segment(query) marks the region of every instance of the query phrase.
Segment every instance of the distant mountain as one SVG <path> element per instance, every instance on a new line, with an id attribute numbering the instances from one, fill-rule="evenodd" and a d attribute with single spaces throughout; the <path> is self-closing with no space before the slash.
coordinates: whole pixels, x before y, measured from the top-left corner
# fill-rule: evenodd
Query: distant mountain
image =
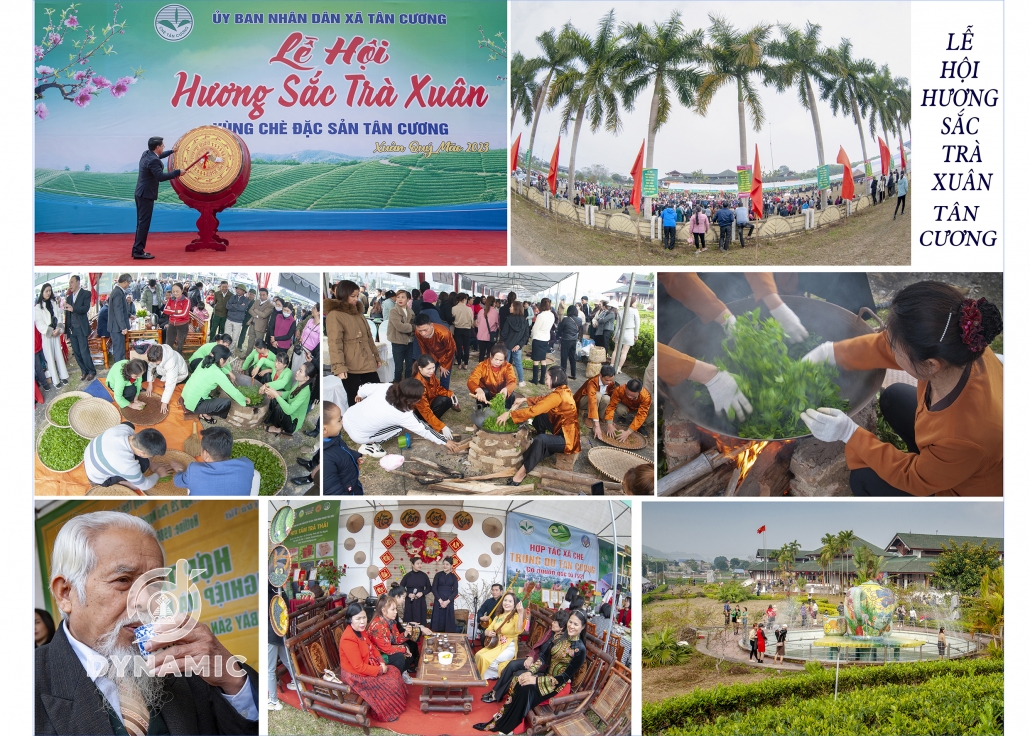
<path id="1" fill-rule="evenodd" d="M 653 557 L 669 560 L 688 559 L 701 560 L 711 562 L 713 558 L 694 552 L 682 552 L 678 551 L 668 552 L 662 551 L 643 544 L 643 553 Z"/>
<path id="2" fill-rule="evenodd" d="M 261 159 L 267 161 L 280 161 L 293 160 L 303 163 L 336 163 L 344 161 L 364 160 L 369 157 L 353 156 L 325 150 L 305 150 L 302 151 L 284 154 L 259 153 L 255 152 L 251 154 L 251 159 Z"/>

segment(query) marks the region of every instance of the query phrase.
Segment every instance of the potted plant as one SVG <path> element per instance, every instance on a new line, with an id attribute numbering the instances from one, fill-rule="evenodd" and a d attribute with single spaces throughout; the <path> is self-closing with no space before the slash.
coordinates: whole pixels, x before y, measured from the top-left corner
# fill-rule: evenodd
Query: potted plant
<path id="1" fill-rule="evenodd" d="M 342 569 L 336 565 L 334 561 L 329 558 L 318 563 L 316 570 L 316 576 L 319 580 L 323 588 L 337 588 L 342 574 Z"/>

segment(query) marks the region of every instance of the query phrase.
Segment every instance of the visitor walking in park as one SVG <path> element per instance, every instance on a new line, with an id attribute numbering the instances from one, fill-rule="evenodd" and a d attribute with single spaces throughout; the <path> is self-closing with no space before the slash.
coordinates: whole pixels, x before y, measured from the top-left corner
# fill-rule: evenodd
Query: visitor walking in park
<path id="1" fill-rule="evenodd" d="M 719 209 L 715 217 L 716 223 L 719 227 L 719 246 L 721 251 L 728 251 L 730 241 L 731 229 L 735 219 L 734 212 L 730 210 L 726 201 L 721 201 Z"/>
<path id="2" fill-rule="evenodd" d="M 776 629 L 775 633 L 776 643 L 776 647 L 774 659 L 774 663 L 783 664 L 783 661 L 785 653 L 785 644 L 787 633 L 787 626 L 781 626 Z"/>
<path id="3" fill-rule="evenodd" d="M 766 649 L 766 635 L 763 627 L 756 624 L 756 642 L 757 660 L 759 664 L 763 663 L 764 654 Z"/>
<path id="4" fill-rule="evenodd" d="M 945 659 L 946 643 L 945 628 L 940 626 L 937 638 L 937 646 L 940 660 Z"/>
<path id="5" fill-rule="evenodd" d="M 908 181 L 903 171 L 897 185 L 897 201 L 893 219 L 896 220 L 899 206 L 901 209 L 902 216 L 905 214 L 905 210 L 908 186 Z"/>
<path id="6" fill-rule="evenodd" d="M 760 661 L 757 648 L 758 640 L 758 625 L 756 622 L 752 627 L 749 638 L 750 649 L 749 656 L 749 662 L 753 659 Z"/>
<path id="7" fill-rule="evenodd" d="M 669 204 L 661 213 L 663 225 L 663 240 L 665 249 L 674 250 L 676 239 L 676 225 L 677 219 L 676 210 Z"/>

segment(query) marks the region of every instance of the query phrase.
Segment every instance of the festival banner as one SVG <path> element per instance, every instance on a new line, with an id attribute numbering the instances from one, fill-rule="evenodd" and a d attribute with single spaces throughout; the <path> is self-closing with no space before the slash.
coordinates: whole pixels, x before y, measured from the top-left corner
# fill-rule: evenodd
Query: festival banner
<path id="1" fill-rule="evenodd" d="M 283 544 L 289 549 L 293 563 L 308 571 L 312 569 L 320 562 L 327 559 L 336 563 L 337 557 L 336 547 L 338 539 L 340 501 L 321 501 L 316 503 L 297 508 L 293 529 Z"/>
<path id="2" fill-rule="evenodd" d="M 201 568 L 206 571 L 196 580 L 201 608 L 200 621 L 210 627 L 221 643 L 233 654 L 245 657 L 249 664 L 258 668 L 259 590 L 262 584 L 259 572 L 258 501 L 202 500 L 182 499 L 113 501 L 68 501 L 36 521 L 37 548 L 47 608 L 56 621 L 60 621 L 60 611 L 51 599 L 48 587 L 54 541 L 61 528 L 74 516 L 95 511 L 119 511 L 139 517 L 154 527 L 164 550 L 166 567 L 174 567 L 177 560 L 186 559 L 191 569 Z"/>
<path id="3" fill-rule="evenodd" d="M 751 177 L 752 167 L 748 165 L 736 167 L 737 177 L 737 188 L 738 194 L 746 194 L 750 197 L 751 187 Z"/>
<path id="4" fill-rule="evenodd" d="M 646 197 L 656 197 L 658 194 L 658 168 L 642 169 L 642 195 Z"/>
<path id="5" fill-rule="evenodd" d="M 818 189 L 830 189 L 830 176 L 829 165 L 817 166 L 817 175 Z"/>
<path id="6" fill-rule="evenodd" d="M 316 6 L 276 0 L 187 0 L 180 4 L 144 0 L 122 3 L 89 0 L 66 7 L 37 1 L 34 22 L 34 72 L 36 232 L 132 232 L 135 228 L 134 190 L 140 158 L 151 136 L 163 136 L 168 150 L 183 133 L 202 125 L 218 125 L 240 136 L 249 149 L 252 165 L 249 183 L 235 206 L 219 215 L 225 230 L 448 229 L 502 229 L 506 228 L 507 138 L 506 115 L 506 3 L 500 0 L 427 2 L 387 0 L 371 5 L 331 0 Z M 167 185 L 161 186 L 152 231 L 193 231 L 196 216 Z"/>
<path id="7" fill-rule="evenodd" d="M 544 597 L 543 591 L 554 589 L 566 590 L 569 586 L 587 583 L 593 588 L 597 586 L 599 571 L 599 549 L 597 536 L 559 522 L 554 522 L 509 511 L 506 526 L 506 579 L 510 582 L 515 575 L 514 589 L 524 591 L 527 583 L 535 583 L 530 599 L 540 603 Z"/>

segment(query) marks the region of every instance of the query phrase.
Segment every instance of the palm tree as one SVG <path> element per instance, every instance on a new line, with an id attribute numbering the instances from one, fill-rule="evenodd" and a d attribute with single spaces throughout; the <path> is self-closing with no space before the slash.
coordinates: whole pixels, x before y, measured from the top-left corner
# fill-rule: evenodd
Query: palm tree
<path id="1" fill-rule="evenodd" d="M 850 552 L 855 536 L 852 530 L 840 531 L 837 536 L 838 544 L 838 552 L 841 556 L 842 581 L 841 586 L 843 591 L 846 578 L 845 571 L 845 567 L 848 553 Z"/>
<path id="2" fill-rule="evenodd" d="M 709 30 L 710 42 L 702 48 L 701 54 L 705 69 L 703 78 L 697 92 L 696 109 L 702 116 L 706 115 L 716 92 L 721 88 L 735 82 L 737 90 L 738 121 L 740 164 L 747 165 L 746 116 L 749 111 L 755 132 L 760 131 L 764 120 L 764 111 L 757 89 L 752 82 L 752 76 L 764 73 L 766 66 L 763 53 L 771 31 L 771 24 L 759 24 L 741 33 L 720 16 L 709 15 L 711 26 Z"/>
<path id="3" fill-rule="evenodd" d="M 527 60 L 521 52 L 516 52 L 510 61 L 511 67 L 510 79 L 511 87 L 511 115 L 510 130 L 512 130 L 517 116 L 520 112 L 527 126 L 531 123 L 540 91 L 540 85 L 534 80 L 537 73 L 544 63 L 544 59 L 536 58 Z"/>
<path id="4" fill-rule="evenodd" d="M 825 570 L 831 569 L 834 560 L 837 554 L 837 536 L 826 532 L 821 539 L 822 547 L 819 560 L 824 569 L 824 584 L 826 584 L 826 574 Z"/>
<path id="5" fill-rule="evenodd" d="M 874 580 L 880 573 L 885 561 L 885 557 L 875 555 L 869 548 L 862 546 L 856 549 L 854 555 L 854 562 L 856 570 L 856 583 L 861 584 L 870 580 Z"/>
<path id="6" fill-rule="evenodd" d="M 619 95 L 621 87 L 617 71 L 624 65 L 623 58 L 624 53 L 616 27 L 615 14 L 612 10 L 599 21 L 597 33 L 593 39 L 570 28 L 562 33 L 562 46 L 571 52 L 571 57 L 583 65 L 570 64 L 553 80 L 548 97 L 548 106 L 553 107 L 563 100 L 560 133 L 567 133 L 570 122 L 574 124 L 570 152 L 567 195 L 570 201 L 574 196 L 576 149 L 584 120 L 588 118 L 591 131 L 595 132 L 603 126 L 608 132 L 619 134 L 622 124 L 619 114 Z"/>
<path id="7" fill-rule="evenodd" d="M 547 73 L 539 86 L 538 91 L 534 104 L 533 120 L 527 152 L 532 155 L 537 128 L 553 77 L 567 65 L 571 58 L 571 52 L 566 44 L 562 44 L 562 35 L 573 30 L 571 24 L 567 23 L 558 35 L 552 27 L 535 38 L 543 51 L 543 56 L 538 58 L 540 62 L 534 73 L 538 72 L 542 69 L 546 69 Z"/>
<path id="8" fill-rule="evenodd" d="M 833 115 L 850 113 L 859 131 L 864 165 L 868 165 L 869 161 L 860 106 L 864 106 L 864 102 L 868 92 L 868 76 L 875 72 L 875 64 L 867 59 L 854 59 L 851 54 L 852 45 L 849 39 L 842 39 L 838 47 L 829 49 L 825 52 L 825 76 L 820 79 L 821 99 L 829 101 Z"/>
<path id="9" fill-rule="evenodd" d="M 703 29 L 686 34 L 679 11 L 674 11 L 667 21 L 648 27 L 642 23 L 622 25 L 621 33 L 626 43 L 626 64 L 620 73 L 625 85 L 622 96 L 623 104 L 630 111 L 637 95 L 653 82 L 644 166 L 653 168 L 655 136 L 657 132 L 668 120 L 671 109 L 670 87 L 674 90 L 681 104 L 692 108 L 696 90 L 702 78 L 693 63 L 699 60 L 699 51 L 703 42 Z M 642 211 L 650 214 L 651 200 L 648 196 L 642 203 Z"/>
<path id="10" fill-rule="evenodd" d="M 869 92 L 863 112 L 868 111 L 869 127 L 871 135 L 876 135 L 876 123 L 880 123 L 885 141 L 890 141 L 890 133 L 894 131 L 896 122 L 891 105 L 891 100 L 894 93 L 895 82 L 889 69 L 888 65 L 884 65 L 868 79 L 868 88 Z"/>
<path id="11" fill-rule="evenodd" d="M 768 43 L 766 54 L 781 63 L 769 66 L 766 78 L 780 93 L 793 87 L 796 91 L 801 106 L 810 111 L 815 134 L 818 166 L 825 165 L 824 146 L 813 81 L 819 82 L 824 76 L 826 63 L 825 54 L 819 43 L 820 25 L 807 22 L 804 31 L 785 23 L 778 26 L 784 38 Z M 820 206 L 824 211 L 827 205 L 827 190 L 820 189 Z"/>
<path id="12" fill-rule="evenodd" d="M 888 98 L 888 107 L 892 112 L 896 121 L 896 131 L 900 138 L 905 127 L 909 127 L 909 134 L 911 140 L 911 91 L 907 78 L 896 77 Z"/>

